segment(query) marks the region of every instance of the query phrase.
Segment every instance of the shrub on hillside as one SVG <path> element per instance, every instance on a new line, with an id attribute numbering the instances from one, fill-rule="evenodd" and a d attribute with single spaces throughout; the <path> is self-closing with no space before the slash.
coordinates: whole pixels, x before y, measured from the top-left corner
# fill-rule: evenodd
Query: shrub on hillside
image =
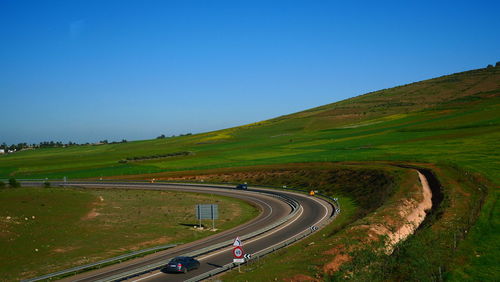
<path id="1" fill-rule="evenodd" d="M 126 163 L 129 161 L 134 161 L 149 160 L 161 158 L 167 158 L 181 156 L 187 156 L 192 154 L 191 152 L 187 151 L 181 151 L 183 152 L 178 152 L 163 154 L 159 154 L 146 156 L 142 156 L 128 157 L 125 159 L 120 160 L 117 162 L 122 163 Z"/>
<path id="2" fill-rule="evenodd" d="M 14 178 L 10 178 L 9 181 L 9 186 L 12 188 L 17 188 L 21 186 L 19 182 Z"/>

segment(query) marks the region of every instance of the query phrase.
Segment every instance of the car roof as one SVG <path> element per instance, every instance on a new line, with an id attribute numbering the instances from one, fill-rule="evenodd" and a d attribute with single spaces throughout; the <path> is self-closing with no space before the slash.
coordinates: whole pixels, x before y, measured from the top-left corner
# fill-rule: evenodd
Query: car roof
<path id="1" fill-rule="evenodd" d="M 172 259 L 173 260 L 189 260 L 193 259 L 192 257 L 184 256 L 179 256 Z"/>

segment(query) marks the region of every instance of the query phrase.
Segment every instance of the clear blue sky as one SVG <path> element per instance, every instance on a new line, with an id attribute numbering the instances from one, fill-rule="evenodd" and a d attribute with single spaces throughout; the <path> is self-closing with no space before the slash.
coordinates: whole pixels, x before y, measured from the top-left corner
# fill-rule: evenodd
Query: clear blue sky
<path id="1" fill-rule="evenodd" d="M 100 140 L 147 139 L 163 134 L 197 133 L 240 125 L 291 113 L 380 89 L 461 71 L 483 67 L 500 60 L 500 1 L 270 1 L 214 1 L 82 0 L 44 1 L 0 0 L 0 143 L 55 141 L 92 142 Z"/>

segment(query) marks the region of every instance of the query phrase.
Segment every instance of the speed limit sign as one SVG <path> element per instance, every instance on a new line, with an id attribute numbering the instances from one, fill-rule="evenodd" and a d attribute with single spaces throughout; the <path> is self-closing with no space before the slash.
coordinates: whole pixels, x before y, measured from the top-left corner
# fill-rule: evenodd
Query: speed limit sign
<path id="1" fill-rule="evenodd" d="M 239 246 L 238 246 L 233 249 L 233 253 L 234 257 L 239 259 L 244 257 L 244 253 L 241 247 Z"/>

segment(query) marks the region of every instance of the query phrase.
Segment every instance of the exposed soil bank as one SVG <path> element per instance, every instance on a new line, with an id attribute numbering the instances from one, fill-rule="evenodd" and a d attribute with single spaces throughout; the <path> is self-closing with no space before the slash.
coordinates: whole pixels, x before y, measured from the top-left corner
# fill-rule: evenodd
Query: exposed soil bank
<path id="1" fill-rule="evenodd" d="M 418 172 L 420 181 L 422 188 L 422 199 L 417 205 L 412 208 L 407 209 L 412 206 L 412 202 L 407 202 L 401 206 L 399 213 L 404 219 L 404 224 L 396 232 L 392 232 L 388 231 L 385 235 L 387 235 L 388 239 L 386 253 L 391 254 L 395 245 L 401 241 L 406 240 L 406 238 L 414 233 L 416 229 L 420 226 L 426 217 L 428 211 L 430 211 L 432 207 L 432 193 L 426 178 L 422 173 Z M 384 233 L 380 234 L 384 235 Z"/>
<path id="2" fill-rule="evenodd" d="M 398 243 L 405 240 L 415 232 L 424 221 L 428 213 L 432 208 L 432 192 L 425 176 L 418 171 L 412 168 L 411 171 L 416 172 L 419 176 L 413 175 L 413 183 L 408 183 L 403 187 L 385 204 L 380 208 L 366 217 L 356 222 L 345 230 L 341 236 L 345 240 L 339 239 L 336 240 L 335 248 L 325 252 L 322 254 L 333 256 L 323 267 L 323 273 L 332 274 L 340 270 L 343 265 L 352 261 L 358 256 L 360 252 L 373 251 L 386 253 L 387 255 L 391 254 Z"/>
<path id="3" fill-rule="evenodd" d="M 432 170 L 424 168 L 407 165 L 394 165 L 398 167 L 412 169 L 416 169 L 420 173 L 424 175 L 426 179 L 432 194 L 432 208 L 427 214 L 426 220 L 424 222 L 421 226 L 426 226 L 427 221 L 429 221 L 430 215 L 434 215 L 433 219 L 438 219 L 440 216 L 439 209 L 444 198 L 444 196 L 441 184 L 435 175 Z"/>
<path id="4" fill-rule="evenodd" d="M 443 200 L 444 196 L 442 189 L 442 185 L 434 174 L 430 169 L 416 168 L 420 173 L 424 175 L 427 180 L 430 189 L 432 193 L 432 206 L 431 213 L 435 213 L 439 208 Z"/>

